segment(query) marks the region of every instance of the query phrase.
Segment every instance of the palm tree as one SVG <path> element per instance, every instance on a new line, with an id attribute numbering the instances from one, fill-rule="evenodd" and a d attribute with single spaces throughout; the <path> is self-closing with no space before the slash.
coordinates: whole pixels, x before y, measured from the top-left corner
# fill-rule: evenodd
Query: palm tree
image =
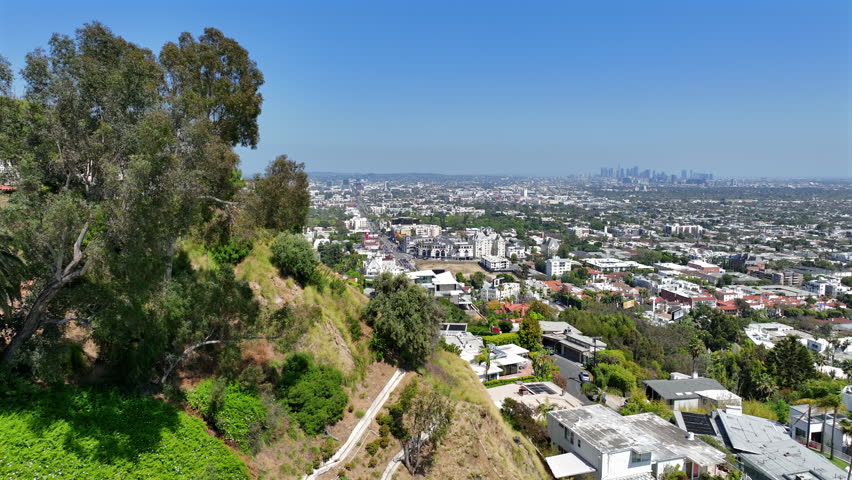
<path id="1" fill-rule="evenodd" d="M 704 344 L 698 336 L 693 336 L 688 345 L 688 349 L 690 354 L 692 358 L 692 370 L 693 374 L 696 371 L 695 366 L 696 358 L 707 349 Z"/>
<path id="2" fill-rule="evenodd" d="M 845 440 L 846 436 L 852 436 L 852 421 L 846 418 L 843 418 L 840 423 L 840 429 L 843 434 L 843 441 L 845 445 Z M 847 468 L 847 480 L 849 480 L 852 473 L 852 466 L 849 467 L 851 468 Z"/>
<path id="3" fill-rule="evenodd" d="M 824 448 L 826 441 L 826 416 L 830 408 L 833 411 L 836 418 L 836 412 L 842 403 L 840 396 L 835 394 L 830 394 L 817 400 L 817 405 L 822 411 L 823 416 L 822 425 L 822 431 L 820 445 L 820 453 L 824 453 Z M 833 458 L 833 445 L 832 447 L 831 458 Z M 832 430 L 832 443 L 833 441 L 833 428 Z M 834 423 L 837 420 L 833 420 Z"/>
<path id="4" fill-rule="evenodd" d="M 834 459 L 834 434 L 836 426 L 836 419 L 838 410 L 843 409 L 844 405 L 840 395 L 836 394 L 832 394 L 821 399 L 820 404 L 826 411 L 829 407 L 832 411 L 832 426 L 830 444 L 830 459 Z M 823 425 L 823 434 L 822 443 L 825 444 L 825 428 Z M 825 425 L 825 416 L 822 424 Z"/>
<path id="5" fill-rule="evenodd" d="M 486 346 L 480 349 L 480 353 L 476 356 L 474 360 L 480 364 L 485 363 L 485 380 L 488 381 L 488 371 L 490 370 L 491 362 L 491 352 L 490 345 L 486 345 Z"/>
<path id="6" fill-rule="evenodd" d="M 808 398 L 802 398 L 795 402 L 795 405 L 807 404 L 808 406 L 807 412 L 800 415 L 798 419 L 793 423 L 794 428 L 790 429 L 791 436 L 795 436 L 795 425 L 807 414 L 807 425 L 806 430 L 805 445 L 809 447 L 810 441 L 810 434 L 811 414 L 813 405 L 816 403 L 816 400 Z"/>

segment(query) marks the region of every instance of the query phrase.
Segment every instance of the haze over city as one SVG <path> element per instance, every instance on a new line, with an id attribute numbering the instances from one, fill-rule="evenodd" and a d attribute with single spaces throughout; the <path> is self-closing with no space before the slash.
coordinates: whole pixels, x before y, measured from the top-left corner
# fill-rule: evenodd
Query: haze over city
<path id="1" fill-rule="evenodd" d="M 259 118 L 260 140 L 257 150 L 239 149 L 244 173 L 253 174 L 280 152 L 307 163 L 311 171 L 345 172 L 554 175 L 596 174 L 601 167 L 635 166 L 679 174 L 683 168 L 711 172 L 717 176 L 839 178 L 850 177 L 849 102 L 849 9 L 847 1 L 773 1 L 653 2 L 430 2 L 420 5 L 397 2 L 290 2 L 279 5 L 240 4 L 216 2 L 89 2 L 0 2 L 0 50 L 19 71 L 27 52 L 43 46 L 54 31 L 69 34 L 83 23 L 99 20 L 130 41 L 155 51 L 181 31 L 198 32 L 213 25 L 248 48 L 265 77 L 263 111 Z"/>

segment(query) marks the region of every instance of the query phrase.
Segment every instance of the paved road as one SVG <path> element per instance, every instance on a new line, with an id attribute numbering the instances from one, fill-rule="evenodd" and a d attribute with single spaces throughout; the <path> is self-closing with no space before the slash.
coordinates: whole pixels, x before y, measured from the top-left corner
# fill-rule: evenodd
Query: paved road
<path id="1" fill-rule="evenodd" d="M 576 363 L 558 355 L 553 355 L 556 364 L 559 368 L 560 374 L 568 380 L 568 393 L 570 394 L 579 400 L 585 405 L 593 403 L 581 392 L 581 387 L 579 379 L 579 373 L 583 370 L 580 364 Z"/>

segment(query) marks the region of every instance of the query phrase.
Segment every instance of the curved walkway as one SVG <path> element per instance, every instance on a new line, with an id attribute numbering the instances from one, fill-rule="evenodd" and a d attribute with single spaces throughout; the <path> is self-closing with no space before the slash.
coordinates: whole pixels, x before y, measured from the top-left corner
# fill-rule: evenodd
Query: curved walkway
<path id="1" fill-rule="evenodd" d="M 309 475 L 303 477 L 303 480 L 315 480 L 321 475 L 331 470 L 337 466 L 351 454 L 367 431 L 372 421 L 378 413 L 383 407 L 390 395 L 399 384 L 403 378 L 406 372 L 400 368 L 396 371 L 359 421 L 346 441 L 331 458 Z"/>
<path id="2" fill-rule="evenodd" d="M 403 452 L 401 449 L 392 459 L 387 466 L 382 475 L 380 480 L 391 480 L 401 464 L 402 464 L 401 460 L 402 458 Z"/>

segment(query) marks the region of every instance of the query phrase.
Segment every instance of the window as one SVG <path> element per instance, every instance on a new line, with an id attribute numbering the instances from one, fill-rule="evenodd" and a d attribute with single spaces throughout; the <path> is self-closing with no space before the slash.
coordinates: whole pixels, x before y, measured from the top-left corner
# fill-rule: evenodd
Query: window
<path id="1" fill-rule="evenodd" d="M 577 447 L 580 448 L 581 446 L 581 440 L 579 436 L 578 435 L 577 442 Z"/>
<path id="2" fill-rule="evenodd" d="M 630 464 L 643 463 L 649 463 L 651 459 L 651 452 L 647 452 L 641 453 L 635 451 L 631 451 Z"/>

